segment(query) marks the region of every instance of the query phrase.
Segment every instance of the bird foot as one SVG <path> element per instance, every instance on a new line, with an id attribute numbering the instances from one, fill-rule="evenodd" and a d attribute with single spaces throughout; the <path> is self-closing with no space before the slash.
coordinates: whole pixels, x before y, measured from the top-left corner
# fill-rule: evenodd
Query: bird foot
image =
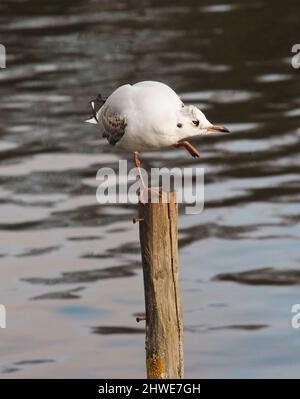
<path id="1" fill-rule="evenodd" d="M 167 202 L 167 193 L 163 191 L 160 187 L 142 187 L 140 191 L 139 198 L 139 200 L 142 204 L 151 203 Z"/>
<path id="2" fill-rule="evenodd" d="M 195 158 L 196 158 L 200 157 L 200 153 L 199 152 L 196 148 L 191 145 L 191 147 L 187 148 L 186 146 L 186 148 L 191 155 Z"/>
<path id="3" fill-rule="evenodd" d="M 200 156 L 200 154 L 198 150 L 190 143 L 188 141 L 184 140 L 185 141 L 180 141 L 172 146 L 176 148 L 183 147 L 195 158 Z"/>

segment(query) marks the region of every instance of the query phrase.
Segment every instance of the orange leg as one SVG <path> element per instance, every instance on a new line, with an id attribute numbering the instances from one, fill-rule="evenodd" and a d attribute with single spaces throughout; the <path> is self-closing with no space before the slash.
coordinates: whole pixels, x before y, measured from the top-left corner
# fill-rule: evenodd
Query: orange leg
<path id="1" fill-rule="evenodd" d="M 146 186 L 142 175 L 141 168 L 141 163 L 138 152 L 134 152 L 133 157 L 133 159 L 135 166 L 138 170 L 139 175 L 141 183 L 141 186 L 139 198 L 142 203 L 150 202 L 149 201 L 151 198 L 151 202 L 153 198 L 153 202 L 159 202 L 159 198 L 162 196 L 163 199 L 164 192 L 159 189 L 161 188 L 147 187 Z"/>
<path id="2" fill-rule="evenodd" d="M 138 170 L 141 182 L 143 187 L 145 188 L 145 184 L 143 179 L 140 167 L 141 167 L 141 163 L 138 152 L 134 152 L 133 157 L 133 159 L 135 166 Z"/>
<path id="3" fill-rule="evenodd" d="M 183 147 L 194 157 L 199 157 L 200 155 L 198 151 L 192 144 L 187 141 L 181 141 L 177 143 L 172 146 L 176 148 Z"/>
<path id="4" fill-rule="evenodd" d="M 134 152 L 133 157 L 134 162 L 135 166 L 135 167 L 139 168 L 141 165 L 141 161 L 140 161 L 138 152 Z"/>

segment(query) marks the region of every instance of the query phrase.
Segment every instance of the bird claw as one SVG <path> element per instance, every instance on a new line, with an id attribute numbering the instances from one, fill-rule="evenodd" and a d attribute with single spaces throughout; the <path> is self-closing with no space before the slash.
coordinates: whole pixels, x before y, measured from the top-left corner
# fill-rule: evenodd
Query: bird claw
<path id="1" fill-rule="evenodd" d="M 156 203 L 163 202 L 163 203 L 167 202 L 167 193 L 166 193 L 159 187 L 156 188 L 152 187 L 143 187 L 140 192 L 139 196 L 139 200 L 142 204 L 151 203 Z"/>
<path id="2" fill-rule="evenodd" d="M 192 156 L 195 158 L 200 157 L 200 154 L 198 150 L 190 143 L 186 140 L 182 141 L 178 141 L 180 142 L 174 144 L 173 147 L 177 148 L 182 147 L 184 147 L 190 154 Z"/>

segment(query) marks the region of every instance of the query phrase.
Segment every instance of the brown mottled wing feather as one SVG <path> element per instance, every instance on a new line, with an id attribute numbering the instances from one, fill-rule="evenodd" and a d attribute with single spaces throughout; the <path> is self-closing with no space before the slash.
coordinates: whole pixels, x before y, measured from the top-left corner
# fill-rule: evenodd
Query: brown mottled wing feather
<path id="1" fill-rule="evenodd" d="M 115 145 L 123 136 L 125 132 L 126 125 L 126 119 L 118 115 L 108 115 L 102 114 L 102 116 L 101 120 L 105 131 L 102 137 L 106 137 L 108 141 L 111 145 Z"/>

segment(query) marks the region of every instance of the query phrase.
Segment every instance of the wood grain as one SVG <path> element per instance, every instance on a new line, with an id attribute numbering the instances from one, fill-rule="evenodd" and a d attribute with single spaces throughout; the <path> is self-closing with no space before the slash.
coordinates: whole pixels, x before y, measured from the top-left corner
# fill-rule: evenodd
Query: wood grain
<path id="1" fill-rule="evenodd" d="M 183 378 L 184 371 L 183 358 L 183 328 L 180 298 L 178 264 L 178 229 L 177 225 L 178 213 L 178 206 L 175 201 L 174 193 L 170 193 L 169 203 L 155 203 L 139 204 L 139 217 L 143 219 L 140 223 L 140 238 L 143 269 L 146 313 L 146 362 L 148 378 L 168 379 Z"/>

